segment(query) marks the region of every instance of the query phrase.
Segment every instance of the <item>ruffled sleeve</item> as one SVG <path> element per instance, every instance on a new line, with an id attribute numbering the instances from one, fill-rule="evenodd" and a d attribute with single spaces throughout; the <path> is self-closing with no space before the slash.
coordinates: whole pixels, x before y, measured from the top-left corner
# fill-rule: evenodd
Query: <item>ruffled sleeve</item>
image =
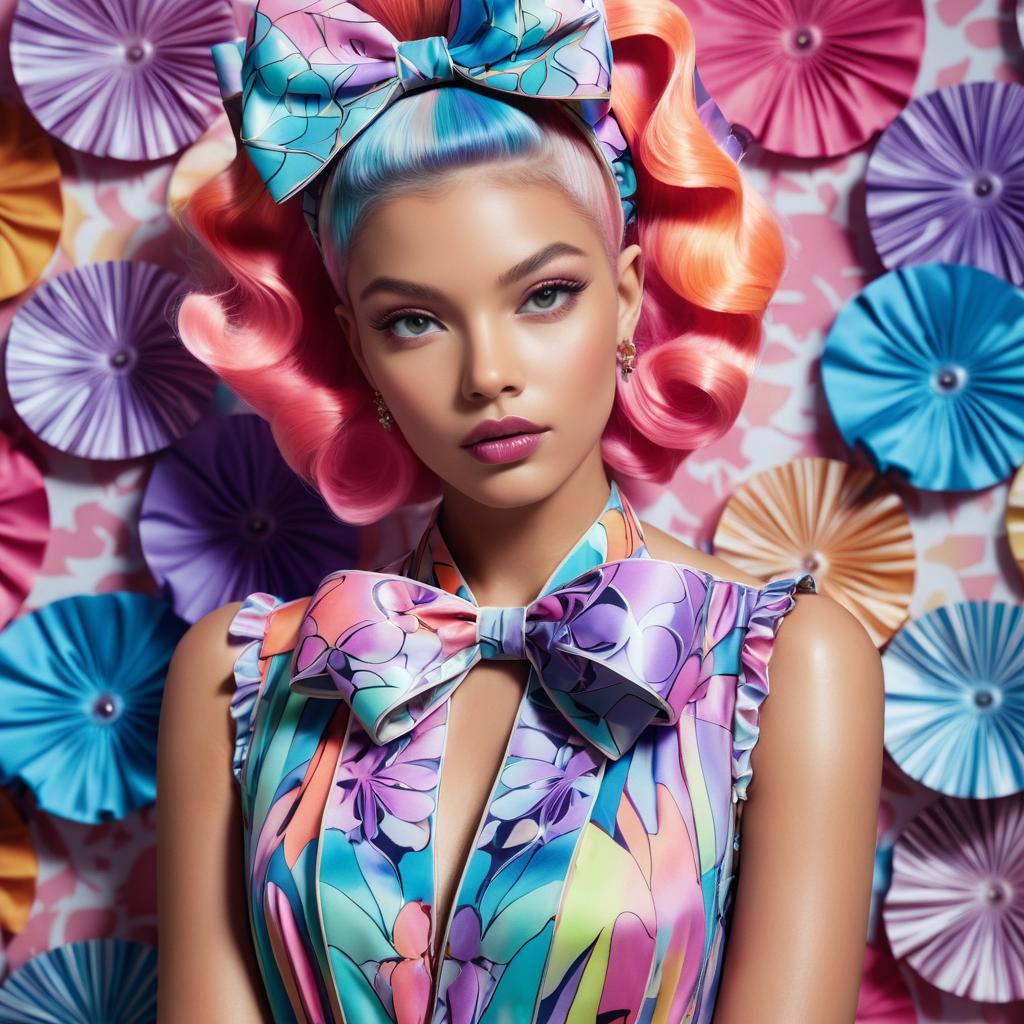
<path id="1" fill-rule="evenodd" d="M 252 736 L 254 719 L 263 677 L 261 662 L 261 650 L 272 612 L 283 600 L 268 593 L 257 592 L 247 596 L 229 624 L 229 639 L 247 641 L 241 649 L 234 663 L 235 688 L 230 704 L 230 712 L 235 724 L 235 744 L 231 768 L 237 781 L 241 784 L 242 772 Z"/>
<path id="2" fill-rule="evenodd" d="M 816 584 L 810 572 L 796 576 L 773 578 L 757 591 L 743 642 L 734 721 L 733 756 L 733 802 L 747 799 L 747 791 L 751 778 L 751 755 L 759 737 L 759 720 L 760 708 L 769 691 L 768 666 L 775 636 L 783 618 L 795 605 L 795 592 L 816 592 Z"/>

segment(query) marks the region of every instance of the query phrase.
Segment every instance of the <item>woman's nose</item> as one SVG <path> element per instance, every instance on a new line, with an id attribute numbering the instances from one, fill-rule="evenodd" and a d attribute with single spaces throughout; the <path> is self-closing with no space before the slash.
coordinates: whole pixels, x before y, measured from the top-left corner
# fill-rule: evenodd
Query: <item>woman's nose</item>
<path id="1" fill-rule="evenodd" d="M 503 329 L 490 322 L 468 328 L 465 337 L 463 360 L 463 394 L 468 399 L 493 398 L 508 389 L 517 392 L 523 388 L 523 364 L 517 346 L 514 329 L 508 328 Z"/>

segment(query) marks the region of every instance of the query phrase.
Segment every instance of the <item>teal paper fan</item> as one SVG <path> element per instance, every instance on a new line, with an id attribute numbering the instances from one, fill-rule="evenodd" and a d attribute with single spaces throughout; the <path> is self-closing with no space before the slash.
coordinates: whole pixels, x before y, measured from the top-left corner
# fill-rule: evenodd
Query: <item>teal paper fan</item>
<path id="1" fill-rule="evenodd" d="M 0 1024 L 155 1024 L 157 1017 L 157 953 L 155 948 L 137 942 L 118 939 L 94 939 L 64 945 L 35 956 L 11 974 L 0 988 Z"/>
<path id="2" fill-rule="evenodd" d="M 0 784 L 19 779 L 32 790 L 41 809 L 61 817 L 89 824 L 121 818 L 130 811 L 155 802 L 156 746 L 164 680 L 173 650 L 188 627 L 164 601 L 142 594 L 120 592 L 64 598 L 15 620 L 0 633 Z"/>
<path id="3" fill-rule="evenodd" d="M 861 446 L 881 472 L 897 469 L 917 488 L 932 491 L 975 491 L 1004 480 L 1024 459 L 1024 294 L 1003 280 L 975 267 L 933 263 L 900 268 L 874 280 L 840 310 L 826 341 L 821 363 L 823 387 L 836 424 L 848 446 Z"/>
<path id="4" fill-rule="evenodd" d="M 1024 608 L 1001 602 L 969 601 L 940 607 L 910 622 L 894 636 L 883 656 L 885 687 L 885 745 L 897 764 L 909 776 L 929 788 L 952 797 L 988 799 L 1012 795 L 1024 788 Z"/>

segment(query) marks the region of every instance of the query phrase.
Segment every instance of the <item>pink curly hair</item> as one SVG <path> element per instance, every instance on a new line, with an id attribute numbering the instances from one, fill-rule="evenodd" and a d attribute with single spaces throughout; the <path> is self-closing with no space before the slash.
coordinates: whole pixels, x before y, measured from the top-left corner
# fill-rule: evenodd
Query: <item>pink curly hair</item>
<path id="1" fill-rule="evenodd" d="M 765 202 L 699 122 L 694 95 L 694 40 L 686 16 L 669 0 L 607 0 L 606 11 L 614 55 L 613 108 L 631 149 L 637 176 L 638 219 L 626 231 L 625 242 L 637 241 L 645 252 L 645 296 L 636 335 L 637 361 L 630 383 L 619 383 L 613 409 L 601 439 L 602 457 L 612 472 L 656 482 L 668 481 L 685 455 L 718 439 L 735 423 L 759 355 L 762 317 L 783 272 L 784 248 L 778 227 Z M 352 356 L 333 311 L 338 296 L 296 203 L 275 205 L 243 150 L 226 170 L 196 190 L 186 209 L 186 226 L 213 257 L 223 278 L 221 291 L 187 295 L 177 315 L 183 344 L 269 423 L 284 459 L 301 477 L 317 489 L 337 517 L 356 524 L 374 522 L 400 506 L 437 497 L 441 483 L 411 450 L 399 431 L 381 431 L 367 383 Z M 403 40 L 443 32 L 451 0 L 362 0 L 361 6 Z M 554 147 L 586 149 L 596 187 L 610 195 L 610 181 L 585 141 L 564 128 Z M 560 134 L 551 119 L 543 118 L 547 131 Z"/>

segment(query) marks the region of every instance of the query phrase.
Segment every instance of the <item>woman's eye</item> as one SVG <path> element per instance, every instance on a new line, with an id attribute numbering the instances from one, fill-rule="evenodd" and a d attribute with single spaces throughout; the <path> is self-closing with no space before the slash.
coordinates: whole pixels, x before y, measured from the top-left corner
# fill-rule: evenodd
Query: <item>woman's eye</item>
<path id="1" fill-rule="evenodd" d="M 543 286 L 532 293 L 527 302 L 536 301 L 541 312 L 550 312 L 565 305 L 565 301 L 559 301 L 559 296 L 564 295 L 569 296 L 581 290 L 581 287 L 564 284 L 551 284 Z"/>
<path id="2" fill-rule="evenodd" d="M 414 338 L 429 333 L 428 325 L 436 322 L 430 317 L 420 314 L 405 314 L 395 317 L 385 323 L 382 327 L 397 337 Z M 410 333 L 404 333 L 397 328 L 404 323 L 410 326 Z"/>

